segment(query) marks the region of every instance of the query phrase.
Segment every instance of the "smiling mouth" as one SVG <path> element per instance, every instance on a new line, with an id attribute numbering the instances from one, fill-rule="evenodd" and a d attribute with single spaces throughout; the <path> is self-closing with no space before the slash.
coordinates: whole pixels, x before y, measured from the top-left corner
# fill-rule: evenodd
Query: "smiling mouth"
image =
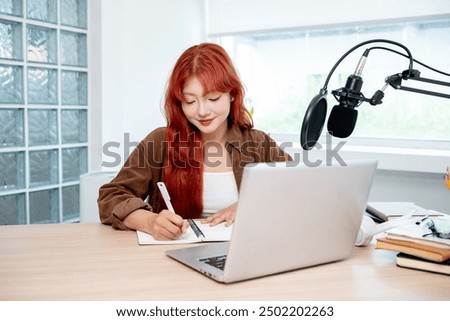
<path id="1" fill-rule="evenodd" d="M 215 119 L 206 119 L 204 120 L 199 120 L 199 121 L 202 125 L 206 126 L 210 124 L 211 124 L 211 122 Z"/>

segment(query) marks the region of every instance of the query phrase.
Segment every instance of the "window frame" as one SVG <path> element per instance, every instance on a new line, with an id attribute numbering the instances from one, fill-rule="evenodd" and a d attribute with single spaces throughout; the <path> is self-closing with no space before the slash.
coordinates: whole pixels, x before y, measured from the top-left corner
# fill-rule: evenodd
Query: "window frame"
<path id="1" fill-rule="evenodd" d="M 20 58 L 0 58 L 0 64 L 23 68 L 21 82 L 23 98 L 21 102 L 0 102 L 0 110 L 13 109 L 22 111 L 23 132 L 22 143 L 19 145 L 0 148 L 0 153 L 24 153 L 23 170 L 24 180 L 23 185 L 10 189 L 0 189 L 0 197 L 19 197 L 21 203 L 20 208 L 24 210 L 24 217 L 16 213 L 17 224 L 62 223 L 79 222 L 79 211 L 65 213 L 65 205 L 75 204 L 70 210 L 76 210 L 80 194 L 80 181 L 78 177 L 68 180 L 64 178 L 63 152 L 76 149 L 85 155 L 82 166 L 81 173 L 89 171 L 89 127 L 84 138 L 79 141 L 63 141 L 63 114 L 67 111 L 79 111 L 85 114 L 87 123 L 90 121 L 89 113 L 90 107 L 89 99 L 88 78 L 85 82 L 87 93 L 85 102 L 65 104 L 62 100 L 62 73 L 67 72 L 90 75 L 90 68 L 86 66 L 69 65 L 62 62 L 60 33 L 69 32 L 86 37 L 86 46 L 91 33 L 87 25 L 79 26 L 63 24 L 61 9 L 63 0 L 55 1 L 55 21 L 45 21 L 29 17 L 27 12 L 28 0 L 20 0 L 13 4 L 19 4 L 18 9 L 14 14 L 0 13 L 0 20 L 21 25 L 21 53 Z M 29 101 L 28 72 L 33 69 L 40 70 L 51 70 L 55 76 L 56 97 L 54 102 Z M 54 32 L 56 56 L 55 61 L 43 61 L 33 60 L 28 57 L 27 31 L 34 30 L 50 30 Z M 34 111 L 50 111 L 55 113 L 56 137 L 55 141 L 36 144 L 31 144 L 29 134 L 30 113 Z M 50 181 L 34 183 L 30 164 L 32 159 L 31 154 L 41 152 L 57 153 L 50 162 L 56 161 L 57 168 L 51 167 L 49 174 L 57 178 Z M 31 200 L 34 195 L 41 195 L 46 192 L 55 202 L 50 201 L 49 217 L 41 218 L 39 212 L 36 217 L 32 217 Z M 78 198 L 69 199 L 65 204 L 65 196 L 70 188 L 72 192 L 78 190 Z M 76 5 L 87 5 L 90 0 L 81 0 Z M 86 9 L 86 20 L 89 15 L 88 7 Z M 89 53 L 89 48 L 86 47 L 86 57 Z M 0 214 L 0 224 L 2 224 L 2 218 Z"/>

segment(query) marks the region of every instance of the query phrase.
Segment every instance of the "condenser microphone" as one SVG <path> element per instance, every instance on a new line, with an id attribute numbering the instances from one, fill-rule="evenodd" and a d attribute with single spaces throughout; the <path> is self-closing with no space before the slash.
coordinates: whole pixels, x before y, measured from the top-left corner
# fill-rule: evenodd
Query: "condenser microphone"
<path id="1" fill-rule="evenodd" d="M 358 112 L 355 108 L 361 104 L 364 100 L 364 97 L 361 91 L 363 80 L 361 76 L 367 57 L 369 50 L 366 50 L 362 56 L 358 64 L 354 74 L 349 76 L 344 87 L 337 90 L 333 91 L 334 95 L 339 97 L 339 104 L 334 106 L 328 119 L 327 128 L 328 132 L 333 136 L 343 138 L 350 136 L 354 129 L 357 121 Z"/>
<path id="2" fill-rule="evenodd" d="M 334 137 L 345 138 L 349 137 L 352 133 L 355 127 L 357 119 L 358 113 L 357 109 L 350 108 L 340 104 L 333 107 L 328 120 L 327 127 L 328 132 Z"/>

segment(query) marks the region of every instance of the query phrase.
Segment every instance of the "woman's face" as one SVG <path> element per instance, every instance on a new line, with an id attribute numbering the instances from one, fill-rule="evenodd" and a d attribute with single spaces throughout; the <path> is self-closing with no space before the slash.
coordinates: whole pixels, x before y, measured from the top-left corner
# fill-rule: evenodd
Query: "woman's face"
<path id="1" fill-rule="evenodd" d="M 182 103 L 182 109 L 188 121 L 198 128 L 205 140 L 219 140 L 224 138 L 224 135 L 227 129 L 227 119 L 230 112 L 231 101 L 231 97 L 229 93 L 214 92 L 204 93 L 202 85 L 196 77 L 191 77 L 186 82 L 183 88 L 183 94 L 186 101 Z"/>

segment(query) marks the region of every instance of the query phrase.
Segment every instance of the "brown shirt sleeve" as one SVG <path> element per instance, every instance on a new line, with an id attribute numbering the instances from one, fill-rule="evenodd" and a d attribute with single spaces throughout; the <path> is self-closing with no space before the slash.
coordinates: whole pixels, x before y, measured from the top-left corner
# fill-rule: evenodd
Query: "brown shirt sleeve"
<path id="1" fill-rule="evenodd" d="M 164 128 L 159 128 L 149 134 L 133 151 L 115 178 L 110 182 L 102 186 L 99 190 L 98 204 L 99 208 L 100 219 L 102 223 L 112 225 L 113 228 L 120 229 L 127 229 L 122 221 L 132 212 L 138 209 L 145 209 L 153 212 L 153 207 L 150 202 L 156 198 L 152 197 L 147 202 L 146 200 L 152 193 L 156 186 L 156 182 L 160 180 L 163 164 L 163 144 L 165 133 Z"/>

